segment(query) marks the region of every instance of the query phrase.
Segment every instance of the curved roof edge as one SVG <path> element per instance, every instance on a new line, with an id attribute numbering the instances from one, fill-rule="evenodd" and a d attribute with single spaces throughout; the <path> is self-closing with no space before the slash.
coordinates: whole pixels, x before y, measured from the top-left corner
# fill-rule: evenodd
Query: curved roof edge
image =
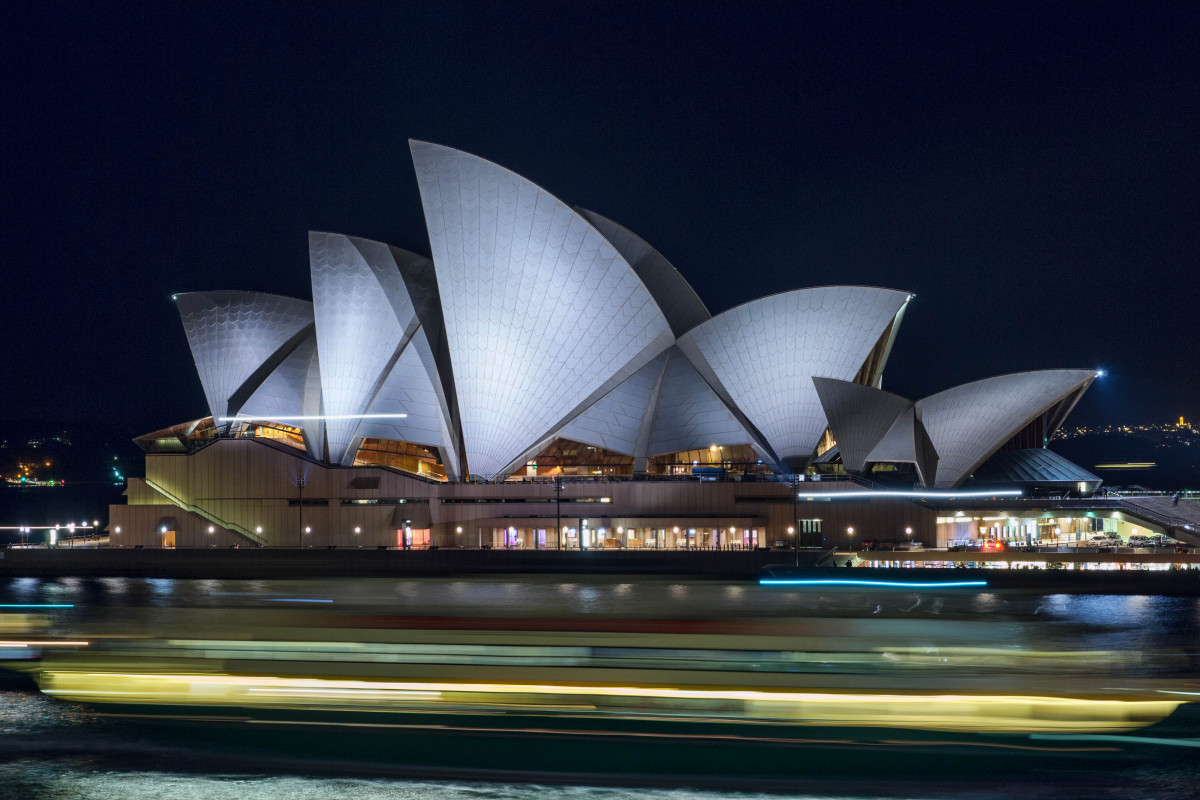
<path id="1" fill-rule="evenodd" d="M 574 205 L 574 210 L 592 224 L 617 250 L 634 269 L 670 323 L 675 336 L 679 336 L 712 316 L 699 296 L 677 268 L 648 242 L 627 228 L 597 213 Z"/>
<path id="2" fill-rule="evenodd" d="M 712 315 L 711 319 L 717 319 L 725 315 L 746 307 L 776 298 L 788 295 L 819 290 L 842 289 L 868 290 L 906 294 L 906 299 L 896 313 L 900 313 L 915 296 L 914 293 L 887 287 L 857 284 L 827 284 L 823 285 L 796 288 L 783 290 L 751 299 L 738 304 Z M 685 332 L 690 332 L 704 323 L 702 322 Z"/>
<path id="3" fill-rule="evenodd" d="M 211 290 L 204 289 L 181 292 L 176 292 L 171 295 L 172 300 L 178 302 L 179 299 L 196 295 L 213 294 L 246 295 L 256 295 L 311 304 L 311 299 L 273 292 L 239 289 L 217 289 Z"/>
<path id="4" fill-rule="evenodd" d="M 870 453 L 881 441 L 900 417 L 914 406 L 914 402 L 895 394 L 875 387 L 837 379 L 814 376 L 812 380 L 841 455 L 846 469 L 853 472 L 863 472 Z"/>
<path id="5" fill-rule="evenodd" d="M 743 303 L 711 318 L 681 336 L 677 343 L 726 404 L 741 413 L 771 452 L 789 469 L 808 463 L 829 423 L 811 378 L 818 376 L 854 381 L 880 345 L 886 332 L 910 298 L 912 293 L 878 287 L 836 285 L 788 290 Z"/>
<path id="6" fill-rule="evenodd" d="M 474 154 L 430 142 L 409 140 L 440 295 L 469 474 L 495 479 L 521 454 L 615 385 L 630 365 L 635 369 L 670 346 L 675 339 L 669 322 L 639 274 L 599 230 L 555 195 L 516 172 Z M 504 301 L 479 293 L 477 286 L 505 286 Z M 509 319 L 512 307 L 523 310 L 519 325 Z M 522 399 L 532 394 L 543 400 L 533 407 Z M 514 385 L 523 387 L 521 394 L 508 391 Z M 574 322 L 563 326 L 564 315 Z"/>
<path id="7" fill-rule="evenodd" d="M 1013 373 L 977 380 L 948 389 L 918 401 L 915 408 L 940 457 L 936 487 L 943 488 L 957 486 L 1010 439 L 1028 425 L 1074 395 L 1075 401 L 1097 376 L 1095 369 L 1048 369 Z M 1058 423 L 1066 416 L 1059 413 Z"/>
<path id="8" fill-rule="evenodd" d="M 273 293 L 221 290 L 174 293 L 174 300 L 212 416 L 219 422 L 221 418 L 236 414 L 241 404 L 301 341 L 314 322 L 313 304 L 309 301 Z"/>

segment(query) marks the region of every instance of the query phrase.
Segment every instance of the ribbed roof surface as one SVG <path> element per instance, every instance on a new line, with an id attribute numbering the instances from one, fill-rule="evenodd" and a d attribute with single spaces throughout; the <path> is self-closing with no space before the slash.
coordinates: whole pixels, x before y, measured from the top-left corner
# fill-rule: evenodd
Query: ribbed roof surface
<path id="1" fill-rule="evenodd" d="M 1100 483 L 1101 479 L 1052 450 L 1041 448 L 997 452 L 973 472 L 976 483 L 990 485 L 1004 483 L 1029 484 L 1083 483 Z"/>
<path id="2" fill-rule="evenodd" d="M 179 294 L 174 298 L 214 422 L 235 414 L 239 409 L 230 407 L 231 398 L 240 393 L 245 400 L 268 374 L 255 374 L 275 356 L 281 361 L 288 353 L 278 352 L 287 345 L 298 346 L 302 334 L 313 322 L 313 308 L 310 302 L 272 294 L 230 291 L 206 291 Z"/>
<path id="3" fill-rule="evenodd" d="M 1094 380 L 1096 374 L 1090 370 L 1044 370 L 993 377 L 949 389 L 919 401 L 916 406 L 918 417 L 927 431 L 939 458 L 935 485 L 940 488 L 953 488 L 970 475 L 974 469 L 1032 420 L 1063 398 Z"/>
<path id="4" fill-rule="evenodd" d="M 487 479 L 496 477 L 533 444 L 551 433 L 613 387 L 605 385 L 630 375 L 673 344 L 672 329 L 638 275 L 607 239 L 570 207 L 526 179 L 485 159 L 443 146 L 413 140 L 411 148 L 437 276 L 457 394 L 468 470 Z"/>
<path id="5" fill-rule="evenodd" d="M 719 392 L 728 396 L 730 405 L 744 413 L 779 458 L 807 460 L 813 453 L 828 423 L 811 378 L 819 376 L 852 381 L 877 343 L 909 299 L 908 293 L 888 289 L 838 286 L 796 290 L 766 297 L 731 309 L 699 325 L 679 339 L 679 346 L 697 366 L 706 366 Z"/>

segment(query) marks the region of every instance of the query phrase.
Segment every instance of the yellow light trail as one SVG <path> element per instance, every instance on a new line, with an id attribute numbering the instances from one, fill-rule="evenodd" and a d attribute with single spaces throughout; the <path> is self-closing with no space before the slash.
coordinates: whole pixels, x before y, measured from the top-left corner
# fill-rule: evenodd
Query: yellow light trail
<path id="1" fill-rule="evenodd" d="M 1135 700 L 1090 699 L 1028 695 L 886 694 L 785 691 L 754 689 L 692 689 L 652 686 L 365 681 L 361 680 L 196 674 L 50 671 L 42 672 L 38 681 L 45 693 L 65 699 L 88 702 L 257 707 L 359 707 L 374 710 L 419 711 L 435 706 L 443 710 L 490 708 L 497 711 L 515 707 L 548 709 L 561 703 L 550 698 L 569 698 L 577 705 L 596 704 L 596 713 L 626 713 L 629 707 L 619 701 L 633 698 L 655 700 L 665 704 L 642 710 L 662 717 L 687 718 L 699 712 L 747 720 L 772 719 L 807 725 L 879 726 L 948 730 L 1030 732 L 1130 730 L 1158 722 L 1174 711 L 1183 701 L 1163 699 Z"/>

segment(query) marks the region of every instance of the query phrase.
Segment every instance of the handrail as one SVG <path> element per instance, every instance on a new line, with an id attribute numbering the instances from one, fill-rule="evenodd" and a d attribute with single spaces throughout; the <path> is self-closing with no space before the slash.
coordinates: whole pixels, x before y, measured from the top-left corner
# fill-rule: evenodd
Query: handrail
<path id="1" fill-rule="evenodd" d="M 1169 515 L 1155 508 L 1135 502 L 1136 497 L 1124 498 L 1123 507 L 1132 509 L 1132 512 L 1151 519 L 1159 524 L 1169 527 L 1183 527 L 1197 525 L 1197 521 L 1174 515 Z"/>
<path id="2" fill-rule="evenodd" d="M 256 544 L 263 545 L 267 543 L 266 539 L 250 531 L 235 523 L 226 522 L 210 512 L 186 502 L 149 478 L 142 478 L 146 484 L 170 500 L 179 507 L 214 524 L 238 534 Z"/>

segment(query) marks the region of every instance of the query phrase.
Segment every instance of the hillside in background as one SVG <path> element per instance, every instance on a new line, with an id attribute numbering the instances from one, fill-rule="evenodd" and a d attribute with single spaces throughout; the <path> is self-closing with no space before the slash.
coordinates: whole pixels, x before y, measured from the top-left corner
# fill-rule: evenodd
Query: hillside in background
<path id="1" fill-rule="evenodd" d="M 0 546 L 18 540 L 18 533 L 8 527 L 47 525 L 98 521 L 106 525 L 108 505 L 121 502 L 126 475 L 141 475 L 144 467 L 141 452 L 126 434 L 95 423 L 85 424 L 48 421 L 0 421 Z"/>
<path id="2" fill-rule="evenodd" d="M 1171 491 L 1183 489 L 1200 489 L 1200 433 L 1188 425 L 1159 425 L 1134 428 L 1111 428 L 1100 430 L 1081 428 L 1063 432 L 1050 443 L 1051 449 L 1102 478 L 1109 488 L 1141 486 L 1149 489 Z"/>

